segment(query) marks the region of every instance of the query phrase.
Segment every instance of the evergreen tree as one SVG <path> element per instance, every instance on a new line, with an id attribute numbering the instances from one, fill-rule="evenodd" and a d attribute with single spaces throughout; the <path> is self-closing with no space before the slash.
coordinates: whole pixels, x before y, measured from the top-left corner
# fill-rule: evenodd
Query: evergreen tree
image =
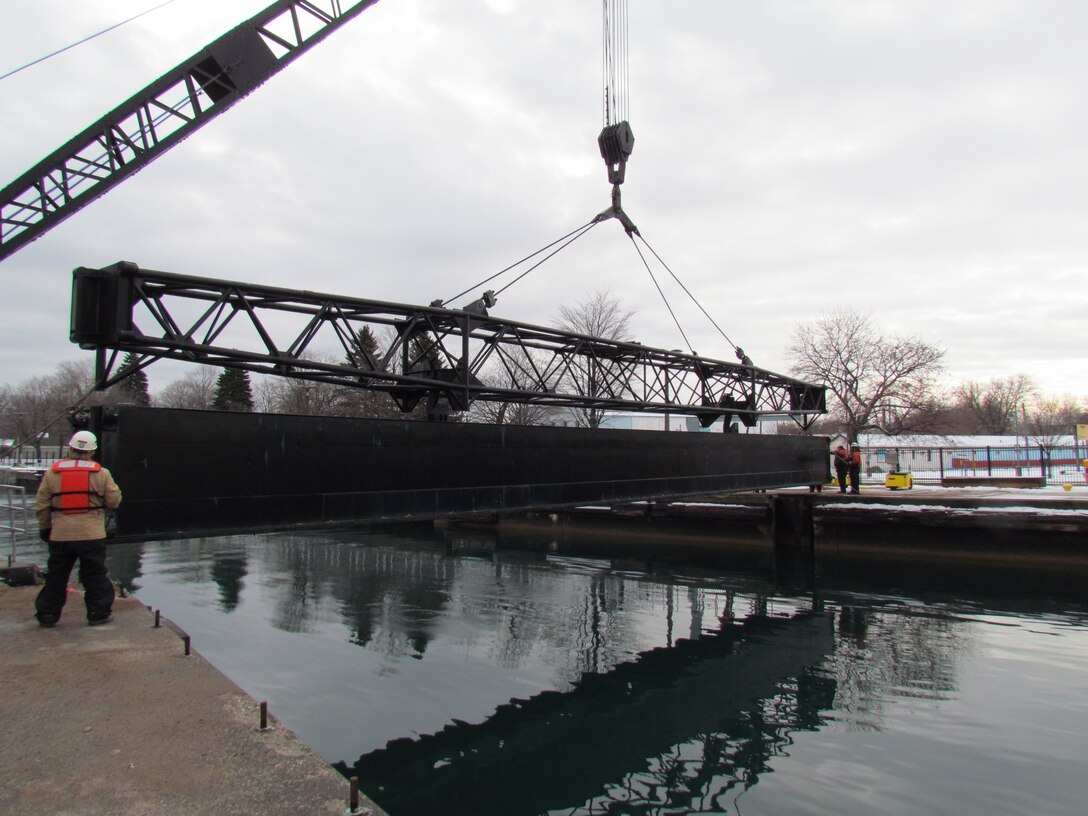
<path id="1" fill-rule="evenodd" d="M 254 408 L 253 396 L 248 372 L 241 369 L 227 368 L 217 379 L 212 407 L 217 410 L 222 410 L 244 412 L 252 412 Z"/>
<path id="2" fill-rule="evenodd" d="M 123 399 L 145 407 L 150 406 L 151 402 L 147 375 L 143 369 L 138 369 L 128 376 L 117 385 Z M 136 353 L 128 352 L 121 363 L 123 368 L 134 364 L 137 359 Z"/>
<path id="3" fill-rule="evenodd" d="M 362 388 L 339 387 L 338 409 L 339 415 L 372 418 L 401 418 L 402 414 L 387 394 Z M 346 363 L 363 371 L 372 370 L 376 367 L 383 352 L 375 335 L 369 326 L 365 325 L 350 336 L 346 357 Z"/>
<path id="4" fill-rule="evenodd" d="M 353 334 L 349 342 L 350 346 L 347 357 L 347 361 L 350 365 L 364 370 L 373 368 L 378 354 L 378 342 L 369 326 L 364 325 L 361 329 Z"/>

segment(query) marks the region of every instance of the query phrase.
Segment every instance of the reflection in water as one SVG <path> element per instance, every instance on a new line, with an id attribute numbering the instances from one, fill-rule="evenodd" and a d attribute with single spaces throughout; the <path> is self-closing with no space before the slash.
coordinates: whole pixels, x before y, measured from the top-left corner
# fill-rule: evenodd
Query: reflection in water
<path id="1" fill-rule="evenodd" d="M 245 557 L 216 556 L 213 559 L 211 574 L 212 580 L 220 587 L 221 605 L 224 611 L 229 612 L 237 607 L 243 586 L 243 579 L 247 573 Z"/>
<path id="2" fill-rule="evenodd" d="M 345 773 L 359 774 L 365 790 L 396 816 L 419 814 L 609 814 L 957 812 L 1017 813 L 1016 790 L 1026 785 L 1014 766 L 998 774 L 994 763 L 1015 762 L 1022 735 L 1051 720 L 1060 723 L 1029 742 L 1047 757 L 1032 766 L 1038 812 L 1063 812 L 1065 761 L 1078 753 L 1067 746 L 1088 715 L 1067 724 L 1065 697 L 1088 669 L 1088 635 L 1082 609 L 1040 641 L 1041 623 L 1019 626 L 1024 611 L 991 601 L 940 605 L 901 598 L 823 590 L 815 597 L 783 597 L 762 579 L 713 571 L 656 569 L 640 562 L 498 548 L 488 541 L 444 541 L 428 527 L 332 534 L 245 536 L 111 547 L 111 573 L 192 634 L 199 650 Z M 1047 694 L 1025 691 L 996 705 L 991 687 L 1005 694 L 1032 674 L 1008 670 L 997 661 L 1018 650 L 1041 651 L 1049 667 Z M 940 792 L 941 769 L 926 766 L 947 753 L 956 768 L 953 793 Z M 1084 646 L 1071 658 L 1053 654 L 1055 634 Z M 901 785 L 916 770 L 926 784 Z M 972 773 L 987 779 L 971 786 Z"/>
<path id="3" fill-rule="evenodd" d="M 395 742 L 360 759 L 352 770 L 368 790 L 384 792 L 383 805 L 396 814 L 513 814 L 607 812 L 606 803 L 620 802 L 640 813 L 653 806 L 689 807 L 701 812 L 737 784 L 754 785 L 768 760 L 787 744 L 791 730 L 816 726 L 819 710 L 830 702 L 832 690 L 823 679 L 805 673 L 833 649 L 830 622 L 825 615 L 803 613 L 787 618 L 752 617 L 742 622 L 727 621 L 720 631 L 647 652 L 603 674 L 587 674 L 566 694 L 550 692 L 502 706 L 482 725 L 454 724 L 433 735 Z M 601 794 L 602 780 L 612 780 Z"/>
<path id="4" fill-rule="evenodd" d="M 839 636 L 835 654 L 821 666 L 821 674 L 833 679 L 837 691 L 834 702 L 840 720 L 857 730 L 880 730 L 885 693 L 893 689 L 897 696 L 937 700 L 948 699 L 955 691 L 960 659 L 973 649 L 971 635 L 960 619 L 949 615 L 919 615 L 917 610 L 904 609 L 891 604 L 873 608 L 842 606 L 838 614 L 837 628 Z"/>

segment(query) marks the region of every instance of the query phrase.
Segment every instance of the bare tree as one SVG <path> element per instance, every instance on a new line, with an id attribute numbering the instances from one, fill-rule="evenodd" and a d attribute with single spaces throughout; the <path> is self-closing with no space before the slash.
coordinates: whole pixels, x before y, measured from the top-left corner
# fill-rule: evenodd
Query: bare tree
<path id="1" fill-rule="evenodd" d="M 1084 409 L 1074 397 L 1068 395 L 1058 398 L 1036 398 L 1029 409 L 1025 407 L 1021 416 L 1020 431 L 1034 443 L 1048 450 L 1059 445 L 1061 437 L 1069 435 L 1074 429 L 1074 425 Z"/>
<path id="2" fill-rule="evenodd" d="M 264 376 L 255 386 L 255 398 L 258 409 L 267 412 L 319 416 L 332 416 L 343 415 L 342 404 L 345 397 L 344 393 L 354 390 L 333 384 L 281 376 Z M 322 361 L 316 356 L 307 354 L 307 359 L 317 362 Z M 327 363 L 332 358 L 324 358 Z"/>
<path id="3" fill-rule="evenodd" d="M 319 416 L 339 416 L 365 418 L 399 418 L 403 416 L 389 395 L 383 392 L 312 380 L 272 375 L 260 377 L 254 384 L 254 399 L 256 409 L 263 412 Z M 316 353 L 306 353 L 302 357 L 308 361 L 328 364 L 367 367 L 377 354 L 376 346 L 370 345 L 364 355 L 355 350 L 345 358 Z M 361 365 L 363 359 L 367 361 L 366 366 Z"/>
<path id="4" fill-rule="evenodd" d="M 182 378 L 169 384 L 157 395 L 156 404 L 161 407 L 205 410 L 210 409 L 215 393 L 215 385 L 219 370 L 211 366 L 197 365 Z"/>
<path id="5" fill-rule="evenodd" d="M 1004 378 L 996 378 L 987 383 L 972 381 L 964 382 L 956 388 L 953 395 L 956 405 L 971 422 L 970 432 L 1001 435 L 1011 433 L 1021 421 L 1023 411 L 1028 402 L 1038 392 L 1030 377 L 1024 373 Z"/>
<path id="6" fill-rule="evenodd" d="M 558 410 L 552 406 L 518 402 L 504 402 L 476 400 L 468 413 L 468 421 L 492 424 L 531 425 L 549 424 Z M 539 371 L 541 367 L 529 350 L 518 348 L 504 354 L 499 362 L 481 378 L 489 385 L 501 389 L 527 390 L 539 382 Z"/>
<path id="7" fill-rule="evenodd" d="M 875 430 L 895 434 L 918 430 L 923 417 L 930 415 L 935 395 L 935 379 L 942 369 L 943 350 L 914 337 L 906 338 L 885 335 L 874 328 L 869 315 L 849 310 L 839 310 L 797 327 L 789 352 L 795 362 L 792 372 L 801 378 L 825 384 L 833 401 L 830 408 L 848 438 L 855 439 L 862 431 Z"/>
<path id="8" fill-rule="evenodd" d="M 80 404 L 94 404 L 106 401 L 107 395 L 93 392 L 94 377 L 92 364 L 88 361 L 61 363 L 53 374 L 32 378 L 13 387 L 7 386 L 4 390 L 4 435 L 13 439 L 15 447 L 34 446 L 37 458 L 41 458 L 41 449 L 44 444 L 62 445 L 70 430 L 68 411 Z"/>
<path id="9" fill-rule="evenodd" d="M 561 306 L 559 318 L 554 321 L 557 327 L 566 331 L 609 340 L 628 341 L 634 340 L 630 325 L 635 311 L 624 306 L 618 298 L 602 290 L 596 290 L 586 299 L 572 306 Z M 603 384 L 610 380 L 607 361 L 589 360 L 584 368 L 571 372 L 568 376 L 568 385 L 587 397 L 599 396 L 605 393 Z M 576 425 L 591 428 L 600 427 L 608 412 L 597 408 L 575 408 L 570 410 Z"/>

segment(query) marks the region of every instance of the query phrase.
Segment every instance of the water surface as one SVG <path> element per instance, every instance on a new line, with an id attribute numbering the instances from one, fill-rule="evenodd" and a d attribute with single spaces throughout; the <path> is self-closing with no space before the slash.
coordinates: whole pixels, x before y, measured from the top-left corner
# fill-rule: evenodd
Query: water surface
<path id="1" fill-rule="evenodd" d="M 1088 739 L 1088 615 L 1083 604 L 1042 597 L 922 596 L 874 586 L 786 593 L 759 576 L 533 551 L 452 546 L 428 527 L 329 534 L 277 534 L 112 546 L 111 573 L 190 634 L 198 650 L 331 762 L 362 779 L 362 788 L 393 815 L 686 814 L 1084 814 L 1088 777 L 1083 771 Z"/>

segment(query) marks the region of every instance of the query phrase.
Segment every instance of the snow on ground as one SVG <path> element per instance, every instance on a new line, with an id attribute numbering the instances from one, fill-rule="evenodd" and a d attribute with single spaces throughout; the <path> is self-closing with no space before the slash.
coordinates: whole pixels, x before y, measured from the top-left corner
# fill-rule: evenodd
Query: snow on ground
<path id="1" fill-rule="evenodd" d="M 946 505 L 932 504 L 896 504 L 892 505 L 879 503 L 843 502 L 832 505 L 832 509 L 873 510 L 886 511 L 891 506 L 898 512 L 928 512 L 939 511 L 956 515 L 995 514 L 1027 514 L 1044 516 L 1062 516 L 1088 519 L 1088 509 L 1065 508 L 1045 508 L 1034 506 L 1026 506 L 1005 505 L 989 507 L 963 508 L 952 508 Z"/>

